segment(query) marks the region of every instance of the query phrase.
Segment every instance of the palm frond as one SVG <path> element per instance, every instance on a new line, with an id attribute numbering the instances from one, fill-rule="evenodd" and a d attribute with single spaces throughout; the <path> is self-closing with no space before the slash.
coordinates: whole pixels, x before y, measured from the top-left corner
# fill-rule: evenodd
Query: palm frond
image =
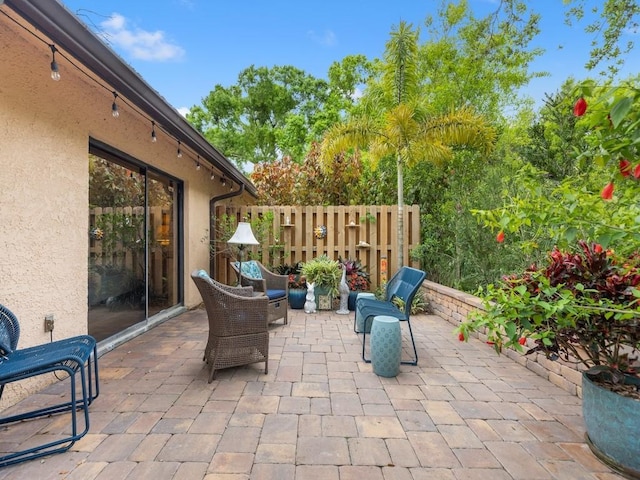
<path id="1" fill-rule="evenodd" d="M 392 94 L 392 105 L 398 105 L 414 97 L 419 84 L 418 77 L 418 40 L 419 32 L 413 29 L 412 25 L 402 21 L 396 29 L 391 32 L 391 37 L 385 47 L 382 81 L 384 91 Z"/>

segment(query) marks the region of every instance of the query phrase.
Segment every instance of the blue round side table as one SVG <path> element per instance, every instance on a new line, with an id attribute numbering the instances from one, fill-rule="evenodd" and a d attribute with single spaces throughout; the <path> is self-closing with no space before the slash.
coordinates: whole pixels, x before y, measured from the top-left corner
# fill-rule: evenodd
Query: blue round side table
<path id="1" fill-rule="evenodd" d="M 356 333 L 361 333 L 365 331 L 364 320 L 361 316 L 359 311 L 358 304 L 358 300 L 362 298 L 375 298 L 375 294 L 370 292 L 358 292 L 355 303 L 355 329 Z M 371 325 L 370 324 L 366 326 L 368 327 L 366 333 L 370 332 Z"/>
<path id="2" fill-rule="evenodd" d="M 371 361 L 374 373 L 380 376 L 387 377 L 395 377 L 399 372 L 401 361 L 402 345 L 401 330 L 399 321 L 396 317 L 380 315 L 374 317 L 371 328 L 370 343 L 371 341 Z"/>

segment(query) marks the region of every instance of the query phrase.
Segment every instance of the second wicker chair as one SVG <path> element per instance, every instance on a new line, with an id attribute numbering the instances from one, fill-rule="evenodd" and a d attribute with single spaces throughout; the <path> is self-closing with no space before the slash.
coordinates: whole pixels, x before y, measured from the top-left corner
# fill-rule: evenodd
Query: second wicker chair
<path id="1" fill-rule="evenodd" d="M 263 295 L 255 296 L 251 287 L 233 287 L 222 284 L 210 278 L 203 269 L 192 272 L 191 277 L 199 290 L 205 305 L 209 324 L 209 335 L 203 359 L 210 365 L 209 383 L 213 382 L 217 370 L 225 368 L 245 365 L 265 361 L 265 374 L 268 373 L 269 339 L 268 322 L 268 297 Z"/>

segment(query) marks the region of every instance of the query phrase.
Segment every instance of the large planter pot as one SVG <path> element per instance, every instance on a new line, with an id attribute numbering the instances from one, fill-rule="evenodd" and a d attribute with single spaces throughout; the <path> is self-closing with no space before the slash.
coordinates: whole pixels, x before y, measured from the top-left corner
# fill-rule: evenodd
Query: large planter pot
<path id="1" fill-rule="evenodd" d="M 640 479 L 640 424 L 640 401 L 632 398 L 622 396 L 596 384 L 584 373 L 582 377 L 583 401 L 583 413 L 587 434 L 587 442 L 595 455 L 606 464 L 629 478 Z M 640 385 L 640 379 L 633 377 L 628 377 L 627 382 Z"/>
<path id="2" fill-rule="evenodd" d="M 316 302 L 317 310 L 333 310 L 333 297 L 330 293 L 330 289 L 327 287 L 315 287 L 314 291 Z"/>
<path id="3" fill-rule="evenodd" d="M 292 309 L 303 309 L 306 297 L 307 289 L 290 289 L 288 293 L 289 304 Z"/>

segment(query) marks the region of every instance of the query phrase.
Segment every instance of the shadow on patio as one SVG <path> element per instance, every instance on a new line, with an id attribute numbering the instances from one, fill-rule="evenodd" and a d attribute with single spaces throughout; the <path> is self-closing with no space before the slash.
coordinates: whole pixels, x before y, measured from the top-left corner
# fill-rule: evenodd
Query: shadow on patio
<path id="1" fill-rule="evenodd" d="M 584 440 L 580 399 L 557 387 L 479 341 L 459 342 L 452 332 L 453 326 L 437 316 L 417 315 L 412 320 L 419 356 L 419 366 L 402 365 L 398 377 L 380 378 L 361 359 L 361 336 L 353 333 L 353 317 L 329 312 L 307 315 L 301 310 L 291 310 L 287 327 L 275 323 L 271 328 L 269 375 L 263 375 L 263 363 L 219 371 L 213 383 L 207 384 L 208 370 L 202 360 L 208 326 L 205 310 L 194 310 L 172 319 L 100 357 L 101 393 L 91 408 L 91 431 L 68 452 L 1 469 L 0 479 L 36 478 L 41 479 L 172 479 L 332 480 L 521 479 L 620 479 L 592 455 Z M 0 451 L 33 442 L 33 436 L 56 435 L 68 423 L 56 417 L 11 426 L 0 433 Z M 66 393 L 61 381 L 24 402 L 38 402 L 38 397 Z"/>

